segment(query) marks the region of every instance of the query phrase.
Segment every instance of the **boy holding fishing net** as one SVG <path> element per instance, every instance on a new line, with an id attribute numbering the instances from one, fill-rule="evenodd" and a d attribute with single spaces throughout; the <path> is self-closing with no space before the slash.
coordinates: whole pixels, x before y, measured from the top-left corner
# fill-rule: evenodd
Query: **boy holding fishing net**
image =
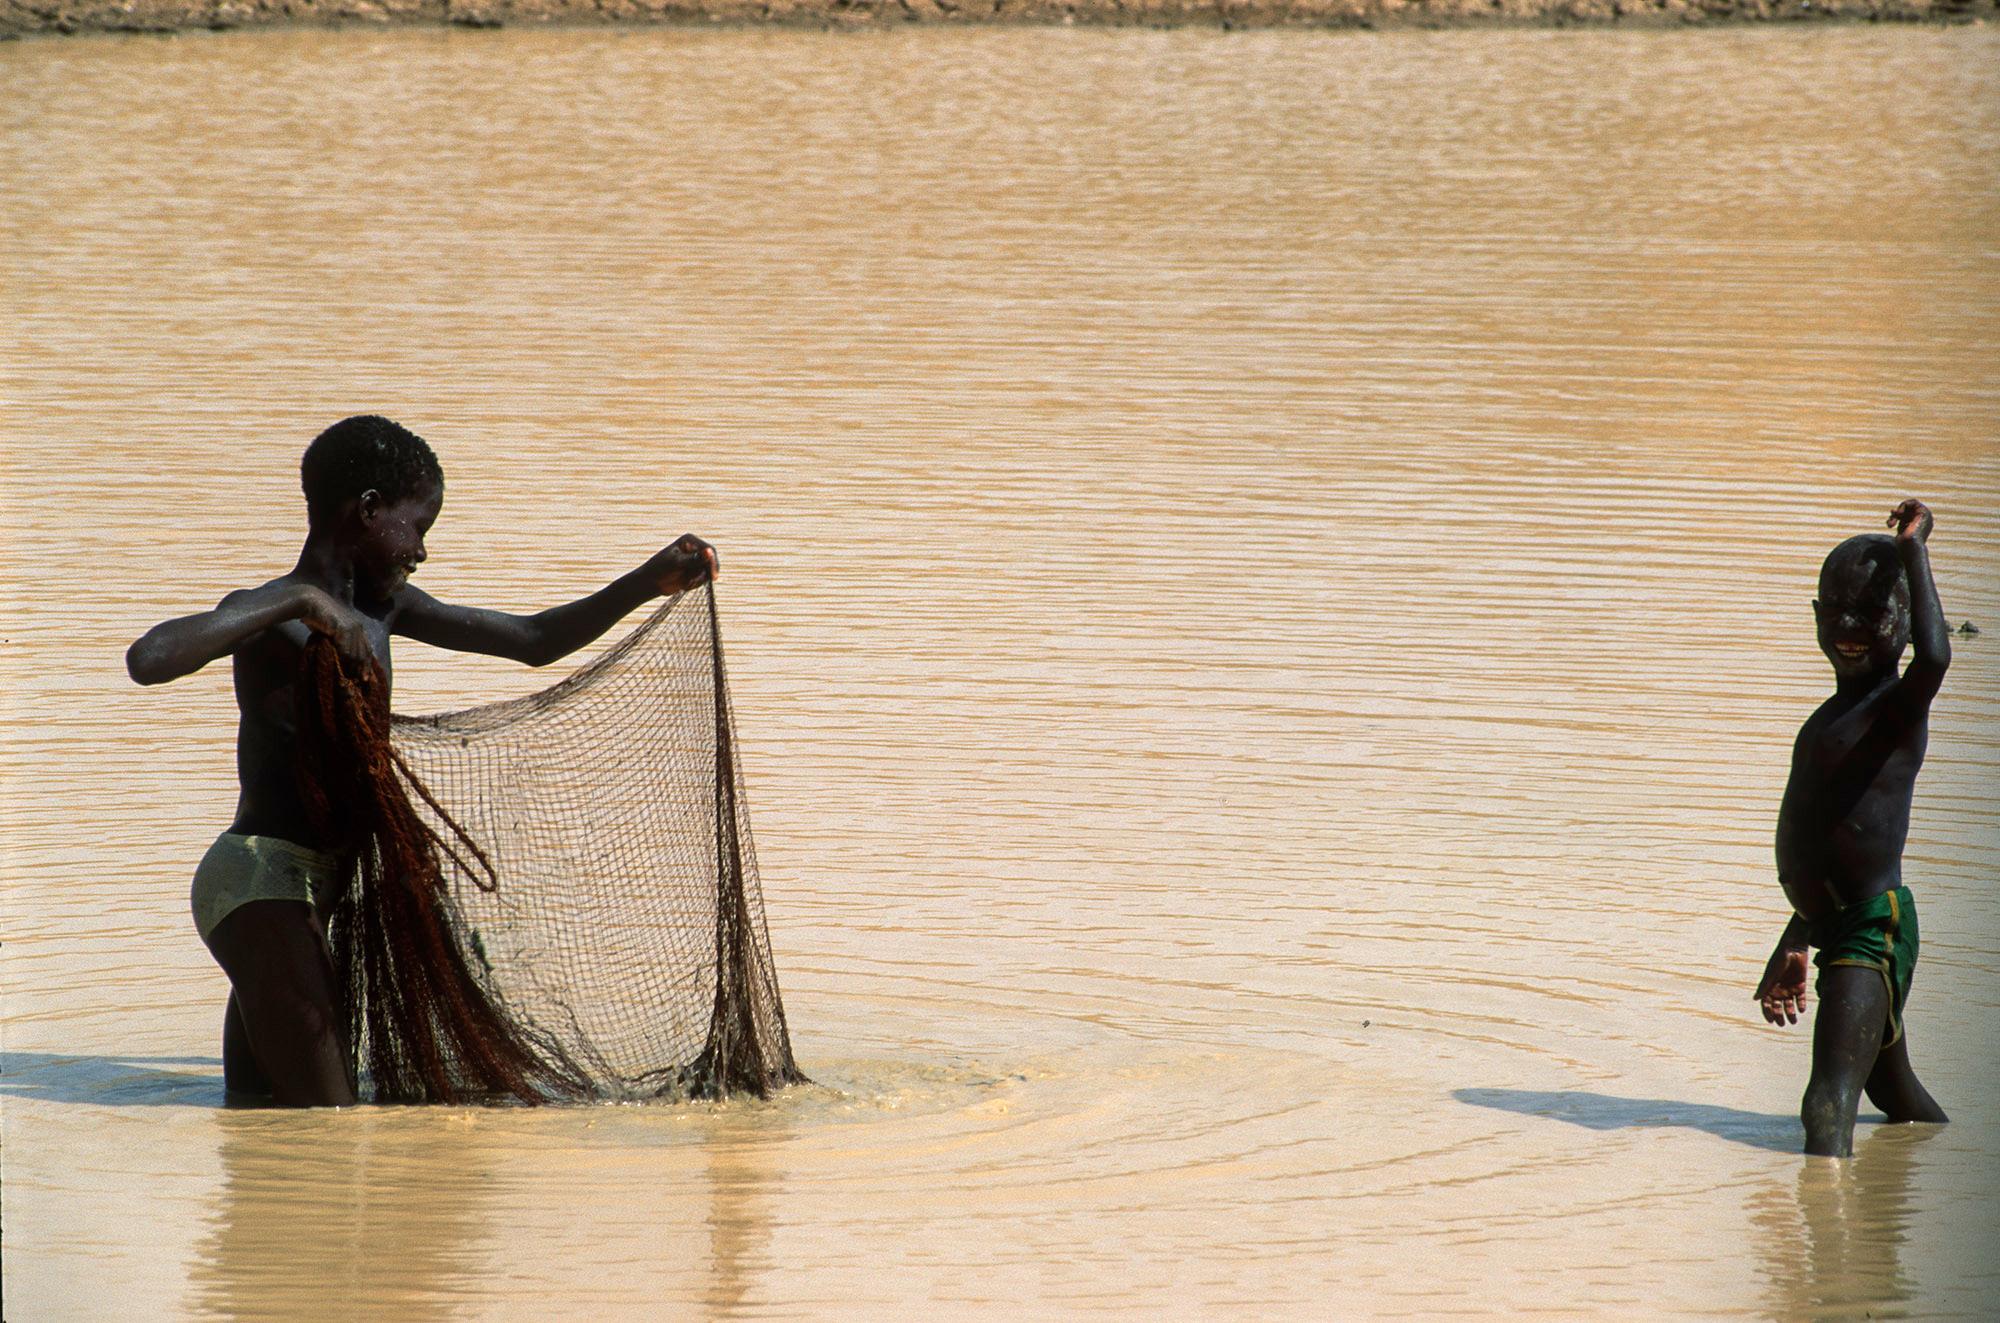
<path id="1" fill-rule="evenodd" d="M 574 1092 L 570 1071 L 513 1032 L 487 1001 L 428 896 L 441 888 L 439 849 L 470 874 L 490 865 L 444 814 L 456 841 L 440 842 L 398 787 L 387 734 L 391 636 L 543 666 L 588 645 L 642 603 L 701 584 L 717 569 L 713 548 L 689 534 L 594 594 L 531 616 L 443 604 L 410 583 L 443 500 L 443 474 L 426 442 L 385 418 L 366 416 L 341 421 L 314 439 L 301 464 L 309 532 L 293 570 L 260 586 L 231 592 L 213 609 L 161 623 L 132 644 L 126 661 L 133 680 L 148 685 L 171 681 L 229 655 L 239 711 L 237 812 L 197 869 L 191 897 L 198 932 L 232 984 L 222 1035 L 225 1085 L 232 1095 L 302 1107 L 356 1102 L 350 996 L 328 941 L 328 920 L 351 899 L 355 868 L 395 874 L 411 885 L 382 888 L 402 909 L 351 918 L 384 926 L 378 936 L 401 960 L 377 986 L 402 999 L 397 1027 L 415 1078 L 403 1092 L 452 1098 L 454 1080 L 525 1098 Z"/>

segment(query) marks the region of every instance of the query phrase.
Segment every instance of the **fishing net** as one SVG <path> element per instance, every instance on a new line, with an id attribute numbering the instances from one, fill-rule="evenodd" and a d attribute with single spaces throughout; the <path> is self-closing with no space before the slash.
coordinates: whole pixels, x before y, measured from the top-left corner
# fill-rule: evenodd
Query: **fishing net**
<path id="1" fill-rule="evenodd" d="M 347 987 L 350 1037 L 368 1095 L 379 1101 L 603 1100 L 758 1093 L 798 1081 L 769 947 L 712 592 L 707 584 L 671 598 L 611 650 L 564 681 L 529 697 L 436 716 L 390 717 L 379 677 L 348 674 L 329 640 L 317 638 L 307 648 L 301 727 L 308 807 L 357 860 L 354 884 L 332 914 L 333 948 Z"/>

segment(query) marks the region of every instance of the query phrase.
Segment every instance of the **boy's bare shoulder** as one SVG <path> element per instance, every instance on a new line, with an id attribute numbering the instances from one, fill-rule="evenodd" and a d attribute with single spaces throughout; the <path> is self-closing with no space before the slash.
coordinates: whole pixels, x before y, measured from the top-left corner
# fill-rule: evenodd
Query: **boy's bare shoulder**
<path id="1" fill-rule="evenodd" d="M 1834 716 L 1839 697 L 1837 693 L 1821 701 L 1803 720 L 1795 738 L 1795 749 L 1802 749 L 1819 734 Z"/>
<path id="2" fill-rule="evenodd" d="M 257 585 L 230 590 L 217 602 L 218 609 L 254 604 L 261 599 L 276 591 L 288 589 L 302 582 L 294 570 L 277 576 Z"/>
<path id="3" fill-rule="evenodd" d="M 248 663 L 251 669 L 261 671 L 276 662 L 288 667 L 309 638 L 310 630 L 303 620 L 291 618 L 267 626 L 246 638 L 234 651 L 239 663 Z M 292 592 L 306 581 L 295 572 L 287 572 L 256 586 L 237 589 L 225 594 L 216 607 L 217 612 L 254 613 L 269 604 L 273 596 Z"/>

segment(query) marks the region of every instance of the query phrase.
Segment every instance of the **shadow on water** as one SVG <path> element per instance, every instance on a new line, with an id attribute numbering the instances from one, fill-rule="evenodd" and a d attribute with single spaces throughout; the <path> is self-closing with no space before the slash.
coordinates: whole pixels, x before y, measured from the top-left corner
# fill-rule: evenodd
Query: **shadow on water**
<path id="1" fill-rule="evenodd" d="M 0 1096 L 73 1104 L 113 1106 L 222 1106 L 225 1101 L 220 1058 L 189 1057 L 73 1055 L 12 1051 L 0 1052 Z M 203 1073 L 189 1073 L 161 1067 L 199 1067 Z"/>
<path id="2" fill-rule="evenodd" d="M 1709 1104 L 1657 1099 L 1626 1098 L 1581 1091 L 1542 1091 L 1493 1088 L 1463 1088 L 1452 1091 L 1454 1098 L 1463 1103 L 1521 1114 L 1548 1117 L 1596 1130 L 1636 1128 L 1680 1128 L 1697 1130 L 1731 1141 L 1774 1152 L 1801 1153 L 1804 1137 L 1801 1123 L 1793 1116 L 1751 1112 Z M 1864 1123 L 1879 1118 L 1861 1118 Z"/>

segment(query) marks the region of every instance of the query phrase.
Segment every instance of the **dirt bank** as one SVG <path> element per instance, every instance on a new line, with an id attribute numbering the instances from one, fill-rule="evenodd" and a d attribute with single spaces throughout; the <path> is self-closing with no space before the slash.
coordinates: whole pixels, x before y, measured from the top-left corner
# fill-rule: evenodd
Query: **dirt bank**
<path id="1" fill-rule="evenodd" d="M 512 25 L 776 24 L 829 27 L 889 26 L 910 23 L 1078 23 L 1137 26 L 1202 25 L 1233 27 L 1455 27 L 1539 25 L 1674 26 L 1745 22 L 1849 21 L 1968 22 L 1994 19 L 2000 0 L 0 0 L 0 37 L 98 32 L 164 32 L 261 26 Z"/>

